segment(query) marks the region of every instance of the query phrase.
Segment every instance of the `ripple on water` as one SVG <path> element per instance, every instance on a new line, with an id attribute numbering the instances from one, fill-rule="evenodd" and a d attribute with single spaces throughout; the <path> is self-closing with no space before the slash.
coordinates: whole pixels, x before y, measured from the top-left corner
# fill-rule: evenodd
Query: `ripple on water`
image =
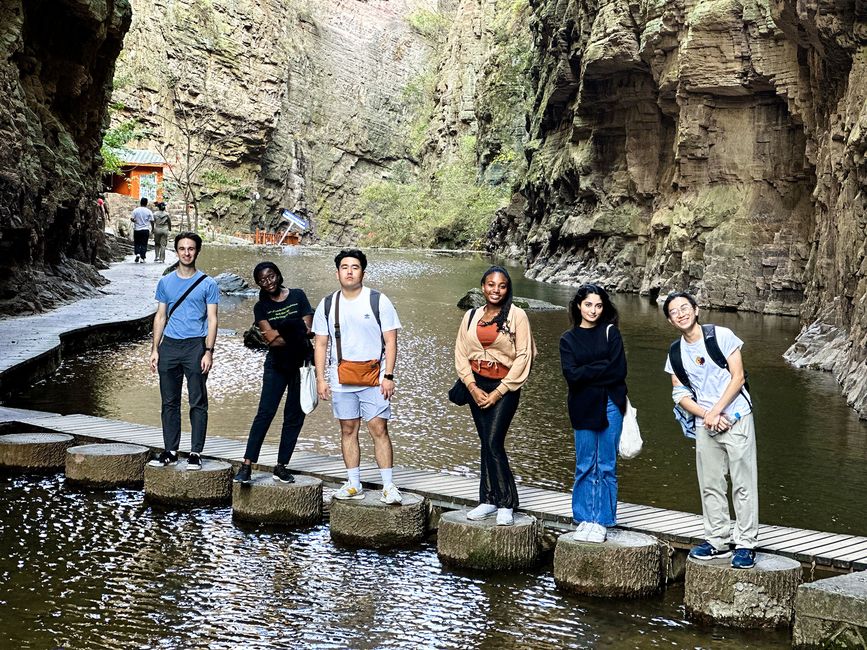
<path id="1" fill-rule="evenodd" d="M 0 506 L 7 514 L 0 529 L 0 636 L 3 647 L 136 648 L 435 648 L 511 647 L 544 648 L 616 647 L 621 648 L 686 647 L 786 647 L 787 636 L 771 632 L 751 636 L 727 631 L 715 638 L 685 621 L 679 604 L 683 594 L 676 588 L 650 601 L 598 601 L 568 597 L 557 592 L 549 570 L 490 576 L 442 569 L 430 542 L 415 549 L 384 552 L 333 546 L 325 524 L 300 531 L 234 524 L 229 507 L 177 512 L 148 506 L 136 490 L 80 491 L 67 488 L 62 477 L 29 478 L 0 476 Z"/>

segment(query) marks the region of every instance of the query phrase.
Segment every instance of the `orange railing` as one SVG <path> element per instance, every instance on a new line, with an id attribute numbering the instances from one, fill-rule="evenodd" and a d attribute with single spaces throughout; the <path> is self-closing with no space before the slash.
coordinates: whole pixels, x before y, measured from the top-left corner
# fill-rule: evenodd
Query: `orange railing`
<path id="1" fill-rule="evenodd" d="M 297 233 L 293 232 L 287 233 L 284 239 L 282 232 L 270 232 L 258 229 L 253 233 L 246 233 L 236 232 L 234 236 L 250 241 L 254 244 L 261 245 L 277 245 L 283 239 L 283 245 L 298 245 L 301 240 L 301 236 Z"/>

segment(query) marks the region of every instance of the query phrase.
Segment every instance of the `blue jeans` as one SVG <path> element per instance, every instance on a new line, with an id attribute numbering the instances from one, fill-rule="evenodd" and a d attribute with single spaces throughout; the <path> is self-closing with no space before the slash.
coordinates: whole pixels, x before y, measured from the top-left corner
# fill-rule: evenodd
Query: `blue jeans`
<path id="1" fill-rule="evenodd" d="M 573 518 L 575 522 L 594 522 L 606 527 L 616 526 L 617 488 L 616 463 L 618 446 L 622 428 L 623 416 L 616 405 L 608 398 L 606 413 L 609 425 L 604 431 L 575 430 L 576 466 L 572 500 Z"/>

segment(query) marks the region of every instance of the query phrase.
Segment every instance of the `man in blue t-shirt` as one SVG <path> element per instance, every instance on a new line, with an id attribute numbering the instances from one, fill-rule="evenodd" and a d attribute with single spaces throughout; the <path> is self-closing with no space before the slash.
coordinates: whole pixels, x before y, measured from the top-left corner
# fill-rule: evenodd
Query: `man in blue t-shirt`
<path id="1" fill-rule="evenodd" d="M 208 414 L 206 380 L 213 363 L 213 356 L 218 324 L 219 289 L 215 281 L 196 268 L 195 263 L 203 242 L 198 233 L 182 232 L 175 237 L 174 244 L 178 259 L 178 267 L 175 271 L 161 278 L 156 288 L 156 299 L 159 303 L 153 326 L 153 340 L 150 362 L 152 372 L 159 372 L 162 405 L 161 414 L 165 450 L 149 464 L 153 466 L 164 466 L 177 464 L 177 453 L 180 443 L 180 406 L 183 378 L 186 376 L 190 406 L 191 438 L 191 452 L 187 462 L 187 470 L 201 470 L 200 456 L 205 442 Z"/>
<path id="2" fill-rule="evenodd" d="M 716 343 L 728 367 L 717 365 L 708 349 L 702 328 L 698 321 L 699 308 L 694 297 L 686 292 L 675 292 L 668 295 L 662 308 L 668 320 L 681 334 L 679 349 L 681 362 L 689 388 L 680 379 L 669 357 L 664 370 L 671 376 L 674 404 L 695 417 L 696 467 L 701 496 L 706 541 L 690 550 L 690 558 L 703 561 L 732 556 L 731 565 L 740 570 L 754 567 L 759 526 L 756 445 L 751 398 L 745 387 L 745 376 L 741 352 L 743 342 L 728 328 L 715 325 L 714 332 Z M 732 522 L 729 511 L 726 474 L 731 478 L 733 504 L 737 520 Z M 729 547 L 732 542 L 735 546 L 734 555 Z"/>

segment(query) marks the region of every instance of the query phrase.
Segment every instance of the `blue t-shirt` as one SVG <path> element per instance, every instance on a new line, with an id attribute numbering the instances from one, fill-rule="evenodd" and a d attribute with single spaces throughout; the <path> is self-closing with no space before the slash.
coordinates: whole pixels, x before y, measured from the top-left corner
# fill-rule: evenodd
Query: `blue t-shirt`
<path id="1" fill-rule="evenodd" d="M 166 337 L 177 339 L 201 338 L 207 336 L 207 304 L 219 304 L 220 291 L 213 278 L 207 277 L 187 296 L 168 321 L 164 333 Z M 180 278 L 175 271 L 163 277 L 158 282 L 155 296 L 157 301 L 167 305 L 167 314 L 172 308 L 174 304 L 200 276 L 204 275 L 202 271 L 197 271 L 192 278 Z"/>

